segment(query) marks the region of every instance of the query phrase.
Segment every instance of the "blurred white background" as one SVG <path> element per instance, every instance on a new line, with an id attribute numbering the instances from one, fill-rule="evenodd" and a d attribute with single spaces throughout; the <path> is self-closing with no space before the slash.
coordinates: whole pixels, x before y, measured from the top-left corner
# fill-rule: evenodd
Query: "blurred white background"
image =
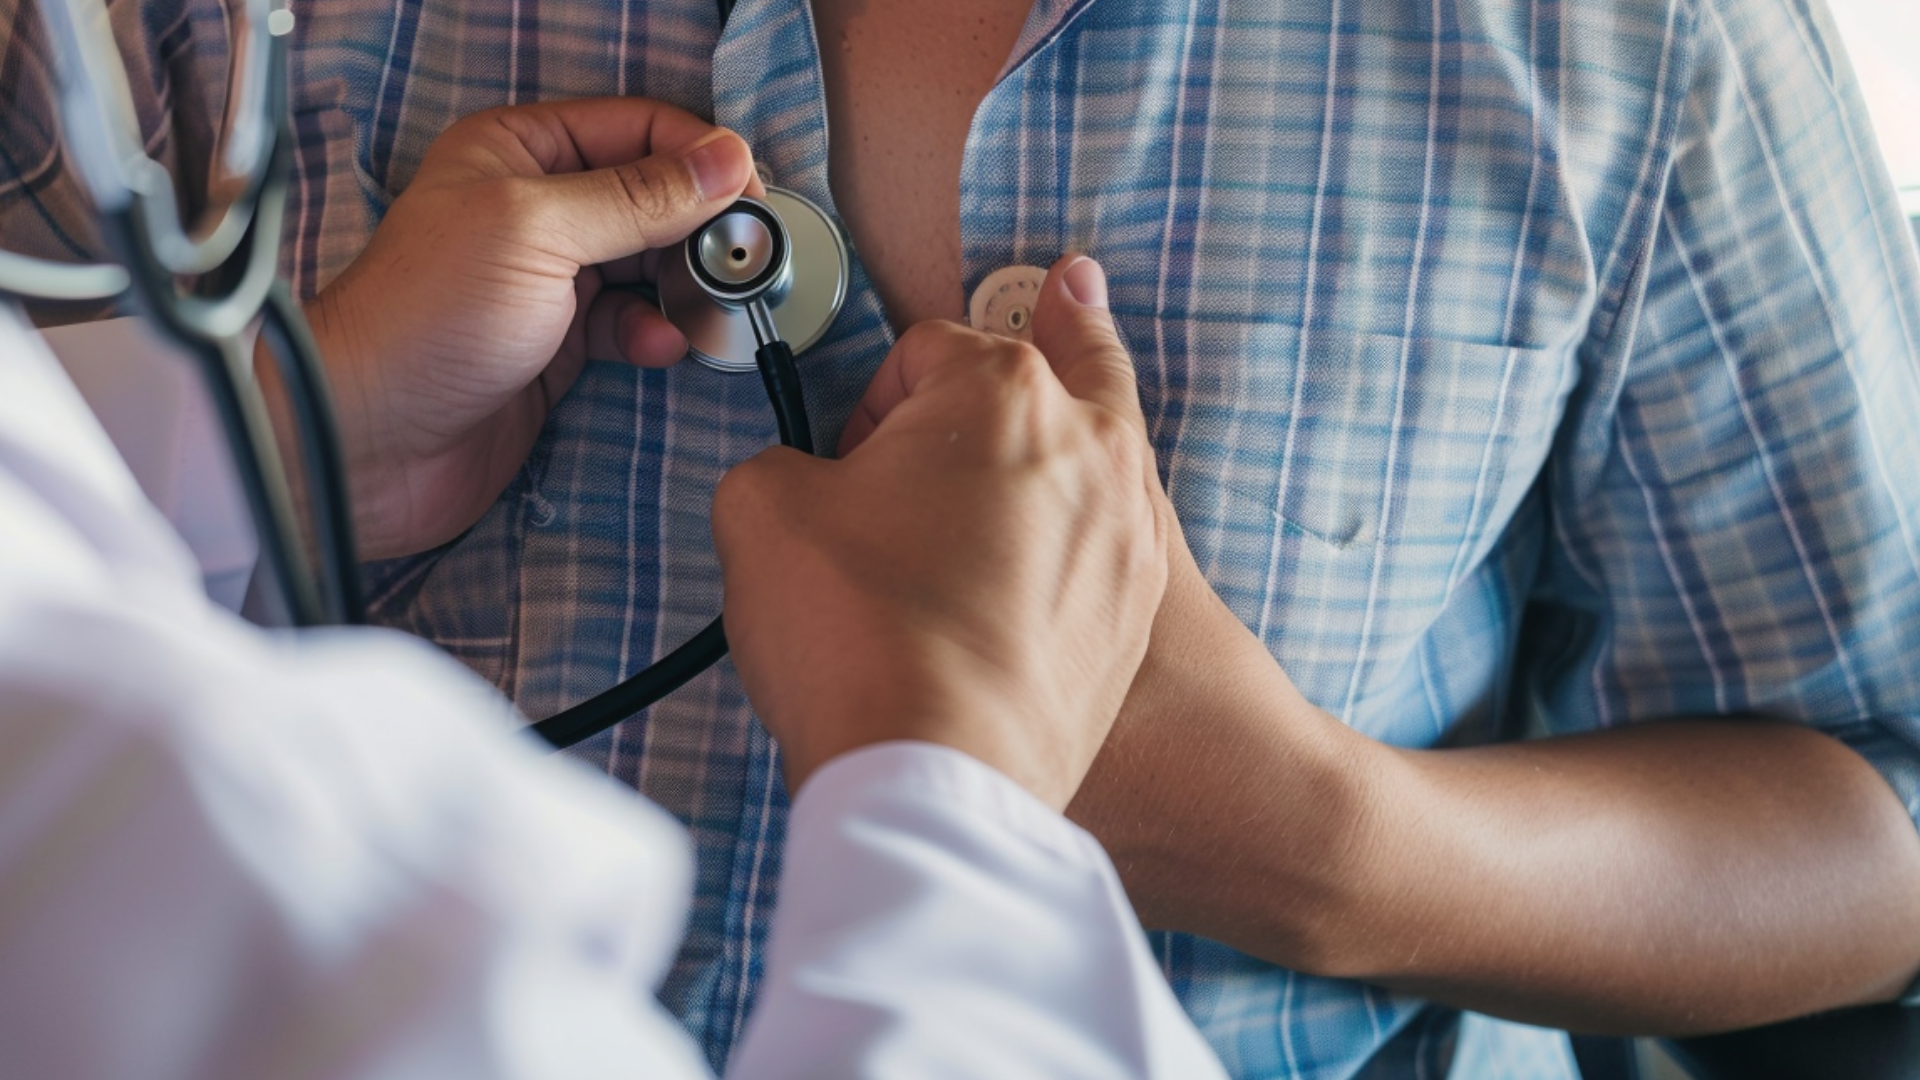
<path id="1" fill-rule="evenodd" d="M 1920 188 L 1920 0 L 1828 0 L 1843 35 L 1896 183 L 1905 188 Z"/>

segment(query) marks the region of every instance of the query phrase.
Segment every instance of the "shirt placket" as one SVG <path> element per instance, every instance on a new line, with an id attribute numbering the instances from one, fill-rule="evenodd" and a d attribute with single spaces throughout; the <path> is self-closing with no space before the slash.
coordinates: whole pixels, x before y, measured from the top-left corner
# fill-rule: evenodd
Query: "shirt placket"
<path id="1" fill-rule="evenodd" d="M 841 223 L 829 180 L 826 96 L 813 15 L 807 0 L 739 0 L 715 48 L 712 69 L 713 119 L 746 138 L 767 181 L 808 198 Z M 775 900 L 787 806 L 777 749 L 757 726 L 752 734 L 743 808 L 726 905 L 726 941 L 704 1040 L 710 1058 L 719 1066 L 750 1011 Z M 895 340 L 880 298 L 854 249 L 847 300 L 825 337 L 798 359 L 809 410 L 822 445 L 830 446 Z M 1044 266 L 1060 250 L 1058 201 L 1053 191 L 1031 191 L 1031 214 L 1017 223 L 969 204 L 969 192 L 981 192 L 1003 168 L 1022 168 L 1028 149 L 977 145 L 971 135 L 962 172 L 963 279 L 971 291 L 988 272 L 1029 253 Z M 1028 107 L 1029 64 L 1094 0 L 1038 0 L 999 82 L 976 114 L 976 133 L 982 118 Z"/>
<path id="2" fill-rule="evenodd" d="M 825 210 L 845 236 L 829 185 L 826 98 L 811 8 L 804 0 L 739 0 L 712 56 L 714 120 L 746 139 L 768 184 L 796 192 Z M 724 914 L 724 943 L 702 1042 L 716 1069 L 721 1068 L 750 1011 L 760 974 L 777 890 L 788 805 L 777 748 L 757 723 L 750 733 L 746 779 Z M 853 251 L 847 299 L 825 336 L 797 359 L 815 435 L 823 446 L 832 448 L 845 421 L 895 340 L 876 291 Z"/>
<path id="3" fill-rule="evenodd" d="M 1057 52 L 1051 48 L 1097 0 L 1036 0 L 998 79 L 978 108 L 969 129 L 960 178 L 961 267 L 969 321 L 982 330 L 1026 339 L 1030 297 L 1035 296 L 1045 268 L 1075 245 L 1064 229 L 1068 153 L 1058 110 L 1071 105 L 1061 100 Z"/>

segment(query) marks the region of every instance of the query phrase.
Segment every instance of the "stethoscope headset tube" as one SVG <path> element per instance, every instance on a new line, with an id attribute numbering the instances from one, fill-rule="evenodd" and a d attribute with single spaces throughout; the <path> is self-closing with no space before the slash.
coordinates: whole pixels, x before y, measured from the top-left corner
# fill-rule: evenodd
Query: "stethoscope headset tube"
<path id="1" fill-rule="evenodd" d="M 226 263 L 200 281 L 203 292 L 184 295 L 148 240 L 156 232 L 150 198 L 137 198 L 124 210 L 103 215 L 104 235 L 128 268 L 140 304 L 173 343 L 197 361 L 234 454 L 240 483 L 261 540 L 263 560 L 286 598 L 289 619 L 298 627 L 365 622 L 343 453 L 322 363 L 306 322 L 286 285 L 277 279 L 278 253 L 294 139 L 283 119 L 277 125 L 246 229 Z M 321 573 L 309 567 L 279 450 L 253 368 L 253 351 L 246 346 L 245 329 L 256 315 L 293 414 Z M 269 61 L 268 116 L 284 118 L 287 62 L 284 37 L 275 37 Z M 224 294 L 205 289 L 226 284 Z"/>
<path id="2" fill-rule="evenodd" d="M 245 37 L 234 43 L 243 75 L 232 94 L 229 139 L 221 158 L 240 183 L 235 196 L 204 236 L 192 237 L 182 228 L 170 175 L 144 154 L 125 74 L 103 9 L 73 0 L 45 0 L 40 4 L 54 47 L 54 75 L 75 169 L 93 200 L 104 238 L 120 265 L 62 266 L 11 255 L 0 260 L 0 290 L 27 298 L 60 301 L 114 299 L 129 292 L 162 333 L 197 364 L 234 457 L 237 476 L 260 540 L 262 559 L 285 600 L 287 618 L 297 626 L 362 622 L 364 617 L 343 461 L 323 370 L 300 310 L 275 276 L 293 142 L 286 120 L 290 14 L 264 0 L 246 0 Z M 246 334 L 255 319 L 286 391 L 299 442 L 316 546 L 326 573 L 309 568 L 282 462 L 254 369 Z"/>

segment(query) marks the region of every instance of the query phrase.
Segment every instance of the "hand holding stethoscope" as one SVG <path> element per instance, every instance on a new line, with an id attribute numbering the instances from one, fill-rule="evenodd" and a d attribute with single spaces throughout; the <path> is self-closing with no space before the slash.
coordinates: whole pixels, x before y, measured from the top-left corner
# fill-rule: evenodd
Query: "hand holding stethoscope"
<path id="1" fill-rule="evenodd" d="M 338 395 L 353 402 L 341 415 L 362 549 L 373 558 L 420 552 L 455 538 L 491 507 L 527 456 L 551 408 L 570 388 L 589 359 L 663 368 L 686 356 L 687 339 L 631 286 L 641 283 L 641 250 L 670 249 L 749 190 L 759 191 L 748 149 L 739 138 L 679 109 L 643 98 L 585 100 L 487 111 L 460 121 L 435 141 L 407 189 L 395 200 L 366 249 L 307 307 Z"/>
<path id="2" fill-rule="evenodd" d="M 362 256 L 303 313 L 275 278 L 292 142 L 285 123 L 288 11 L 269 0 L 240 0 L 232 13 L 227 108 L 205 220 L 181 222 L 170 174 L 149 157 L 105 7 L 96 0 L 42 0 L 54 47 L 62 123 L 75 167 L 86 183 L 118 265 L 58 265 L 0 252 L 0 293 L 50 300 L 110 299 L 127 291 L 204 373 L 262 543 L 263 561 L 296 626 L 361 621 L 358 557 L 419 551 L 450 539 L 477 520 L 518 469 L 551 408 L 591 357 L 662 366 L 687 354 L 689 341 L 636 293 L 614 287 L 638 283 L 641 252 L 662 249 L 674 282 L 695 286 L 676 295 L 678 321 L 696 337 L 692 355 L 721 369 L 761 371 L 784 443 L 811 449 L 804 402 L 777 307 L 801 327 L 802 347 L 822 334 L 845 296 L 845 244 L 817 208 L 788 193 L 777 193 L 810 231 L 806 259 L 831 271 L 796 288 L 795 241 L 778 211 L 741 193 L 763 194 L 741 140 L 672 106 L 630 98 L 499 109 L 460 123 L 438 141 Z M 670 693 L 726 653 L 718 619 L 694 639 L 613 690 L 535 726 L 555 746 L 572 745 Z M 276 371 L 288 411 L 276 439 L 256 365 Z M 301 524 L 310 527 L 318 568 L 311 567 Z M 331 395 L 349 402 L 336 426 Z"/>
<path id="3" fill-rule="evenodd" d="M 316 334 L 340 394 L 355 397 L 343 421 L 362 541 L 374 556 L 420 551 L 455 538 L 491 506 L 529 453 L 553 404 L 571 387 L 588 358 L 666 367 L 689 354 L 723 370 L 761 373 L 784 444 L 812 452 L 813 443 L 788 332 L 804 347 L 823 333 L 845 295 L 846 255 L 824 214 L 790 193 L 772 192 L 806 233 L 798 251 L 786 219 L 765 198 L 743 141 L 671 105 L 625 97 L 496 109 L 465 119 L 440 136 L 362 254 L 312 305 Z M 679 687 L 726 654 L 725 635 L 717 619 L 691 641 L 609 692 L 535 725 L 536 732 L 559 747 L 578 743 Z M 660 295 L 686 334 L 630 286 L 643 284 L 642 250 L 658 261 Z"/>

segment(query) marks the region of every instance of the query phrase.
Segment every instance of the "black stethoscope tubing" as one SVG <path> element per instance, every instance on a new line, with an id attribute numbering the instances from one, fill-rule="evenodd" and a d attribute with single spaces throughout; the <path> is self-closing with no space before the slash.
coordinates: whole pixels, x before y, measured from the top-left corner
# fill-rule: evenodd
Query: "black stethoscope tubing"
<path id="1" fill-rule="evenodd" d="M 716 618 L 694 637 L 653 664 L 606 691 L 531 726 L 534 733 L 557 749 L 564 749 L 612 727 L 628 717 L 667 696 L 722 659 L 728 650 L 722 619 Z M 816 453 L 792 350 L 784 340 L 775 340 L 756 350 L 756 362 L 774 412 L 781 444 L 808 453 Z"/>
<path id="2" fill-rule="evenodd" d="M 274 37 L 269 48 L 267 115 L 276 119 L 275 137 L 263 171 L 250 182 L 237 208 L 247 222 L 244 235 L 229 258 L 197 282 L 196 292 L 182 294 L 173 271 L 156 255 L 150 199 L 137 196 L 125 208 L 102 214 L 103 235 L 128 271 L 135 297 L 167 337 L 197 363 L 234 457 L 237 476 L 261 544 L 261 556 L 285 598 L 289 621 L 300 627 L 364 623 L 365 617 L 343 456 L 324 371 L 307 324 L 276 270 L 293 141 L 285 126 L 287 49 L 285 37 Z M 280 459 L 253 373 L 253 353 L 244 346 L 244 329 L 257 314 L 292 413 L 321 571 L 306 567 L 291 499 L 283 483 L 275 484 L 268 464 Z"/>
<path id="3" fill-rule="evenodd" d="M 724 658 L 728 650 L 722 618 L 716 618 L 695 636 L 654 663 L 610 689 L 532 725 L 531 731 L 557 749 L 565 749 L 608 729 L 671 694 Z M 780 444 L 811 454 L 816 452 L 792 350 L 786 341 L 775 339 L 758 347 L 755 357 L 776 421 Z M 720 30 L 725 31 L 735 0 L 717 0 Z"/>

